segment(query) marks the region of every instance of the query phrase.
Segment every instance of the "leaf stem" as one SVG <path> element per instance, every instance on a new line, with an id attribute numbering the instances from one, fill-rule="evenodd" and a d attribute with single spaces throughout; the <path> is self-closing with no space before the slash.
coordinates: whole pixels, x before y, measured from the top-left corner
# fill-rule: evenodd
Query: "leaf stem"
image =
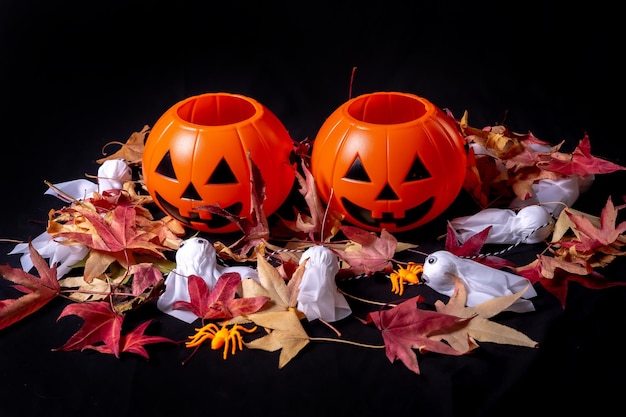
<path id="1" fill-rule="evenodd" d="M 309 337 L 310 342 L 311 341 L 324 341 L 341 343 L 354 345 L 356 346 L 370 348 L 374 348 L 378 349 L 381 348 L 385 348 L 385 345 L 374 345 L 361 343 L 348 340 L 338 339 L 319 337 Z"/>
<path id="2" fill-rule="evenodd" d="M 76 293 L 96 295 L 111 296 L 133 296 L 133 294 L 131 293 L 120 292 L 106 291 L 99 291 L 85 290 L 77 289 L 75 290 L 69 289 L 65 290 L 61 290 L 61 295 L 66 294 Z"/>
<path id="3" fill-rule="evenodd" d="M 398 305 L 396 304 L 385 302 L 380 302 L 364 299 L 353 295 L 346 292 L 339 288 L 338 287 L 338 291 L 344 295 L 351 298 L 365 303 L 382 306 L 396 307 Z"/>
<path id="4" fill-rule="evenodd" d="M 60 189 L 50 182 L 51 181 L 44 180 L 44 184 L 51 188 L 52 189 L 60 195 L 67 199 L 68 201 L 73 202 L 77 204 L 82 204 L 80 200 L 77 199 L 65 192 Z"/>

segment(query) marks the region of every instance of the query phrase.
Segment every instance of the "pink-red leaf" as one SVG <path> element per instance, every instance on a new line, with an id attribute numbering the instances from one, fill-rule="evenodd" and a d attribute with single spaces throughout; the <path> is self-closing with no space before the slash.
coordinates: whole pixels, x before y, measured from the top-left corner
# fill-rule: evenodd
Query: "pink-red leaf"
<path id="1" fill-rule="evenodd" d="M 172 343 L 177 344 L 177 342 L 171 339 L 161 336 L 151 336 L 143 334 L 152 321 L 151 319 L 139 325 L 125 335 L 121 335 L 120 340 L 120 351 L 124 352 L 137 354 L 149 360 L 149 355 L 144 346 L 148 344 L 163 343 Z M 92 347 L 96 350 L 102 353 L 113 354 L 109 346 L 105 344 Z"/>
<path id="2" fill-rule="evenodd" d="M 202 319 L 229 319 L 242 314 L 250 314 L 258 311 L 270 298 L 266 296 L 260 296 L 241 298 L 236 298 L 238 288 L 242 278 L 238 272 L 228 272 L 221 275 L 217 281 L 213 290 L 211 291 L 205 281 L 200 277 L 194 275 L 188 276 L 188 289 L 190 296 L 190 301 L 176 301 L 173 305 L 173 309 L 184 309 L 189 310 Z"/>
<path id="3" fill-rule="evenodd" d="M 129 273 L 133 275 L 132 282 L 132 294 L 136 296 L 142 294 L 145 290 L 163 280 L 163 276 L 159 269 L 151 263 L 141 263 L 137 264 L 133 264 L 129 269 Z"/>
<path id="4" fill-rule="evenodd" d="M 53 350 L 60 351 L 69 351 L 89 349 L 93 349 L 112 354 L 119 358 L 120 347 L 121 329 L 123 320 L 123 316 L 118 314 L 111 309 L 110 303 L 103 301 L 70 304 L 65 307 L 57 320 L 70 315 L 76 315 L 80 317 L 84 320 L 83 326 L 62 346 Z"/>
<path id="5" fill-rule="evenodd" d="M 626 221 L 622 222 L 616 226 L 616 222 L 618 211 L 615 207 L 610 196 L 601 212 L 600 221 L 600 228 L 595 227 L 588 218 L 582 215 L 578 215 L 565 211 L 579 233 L 581 243 L 576 245 L 577 250 L 582 251 L 593 251 L 598 248 L 603 246 L 610 245 L 616 241 L 620 235 L 626 232 Z"/>
<path id="6" fill-rule="evenodd" d="M 495 255 L 481 254 L 481 251 L 487 239 L 492 226 L 488 226 L 481 231 L 467 238 L 463 244 L 459 243 L 453 228 L 448 223 L 445 245 L 446 250 L 460 257 L 471 257 L 475 261 L 497 269 L 515 266 L 514 263 L 506 259 Z"/>
<path id="7" fill-rule="evenodd" d="M 420 370 L 416 354 L 412 349 L 418 349 L 420 353 L 431 352 L 452 355 L 462 355 L 466 353 L 454 349 L 449 345 L 440 341 L 431 339 L 430 336 L 451 331 L 469 320 L 433 311 L 419 309 L 417 303 L 423 300 L 420 295 L 406 300 L 392 309 L 371 312 L 367 315 L 366 322 L 373 323 L 382 333 L 388 359 L 393 363 L 396 359 L 400 359 L 407 368 L 418 374 Z"/>
<path id="8" fill-rule="evenodd" d="M 361 245 L 360 250 L 344 250 L 336 249 L 335 251 L 340 258 L 349 264 L 355 274 L 363 273 L 368 274 L 379 271 L 388 272 L 393 269 L 393 265 L 391 261 L 393 259 L 398 243 L 397 239 L 390 233 L 384 229 L 381 230 L 379 237 L 372 233 L 355 226 L 349 226 L 343 225 L 341 229 L 345 236 L 352 241 Z"/>
<path id="9" fill-rule="evenodd" d="M 19 268 L 13 268 L 7 265 L 0 265 L 0 274 L 7 280 L 15 284 L 14 288 L 23 293 L 23 295 L 16 299 L 6 299 L 0 301 L 0 329 L 5 328 L 19 321 L 25 317 L 40 309 L 58 295 L 60 291 L 60 286 L 57 279 L 56 266 L 49 267 L 46 261 L 29 242 L 29 247 L 30 255 L 34 265 L 40 276 L 39 278 Z"/>
<path id="10" fill-rule="evenodd" d="M 558 173 L 565 176 L 579 175 L 583 177 L 595 174 L 602 174 L 615 172 L 621 170 L 626 170 L 626 167 L 611 162 L 591 155 L 591 149 L 589 137 L 586 133 L 571 155 L 556 152 L 552 152 L 550 161 L 538 164 L 542 169 Z"/>

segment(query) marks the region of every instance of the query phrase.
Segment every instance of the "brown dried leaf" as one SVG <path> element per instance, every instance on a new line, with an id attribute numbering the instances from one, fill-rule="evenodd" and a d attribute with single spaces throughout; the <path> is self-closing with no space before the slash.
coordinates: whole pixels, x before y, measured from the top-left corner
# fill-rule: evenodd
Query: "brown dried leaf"
<path id="1" fill-rule="evenodd" d="M 109 142 L 105 147 L 110 144 L 117 144 L 121 145 L 121 148 L 113 154 L 97 160 L 100 165 L 107 160 L 123 158 L 129 165 L 141 165 L 144 148 L 145 138 L 149 130 L 149 126 L 145 125 L 141 131 L 132 133 L 125 143 L 122 144 L 118 142 Z M 103 150 L 103 155 L 107 155 L 106 154 Z"/>

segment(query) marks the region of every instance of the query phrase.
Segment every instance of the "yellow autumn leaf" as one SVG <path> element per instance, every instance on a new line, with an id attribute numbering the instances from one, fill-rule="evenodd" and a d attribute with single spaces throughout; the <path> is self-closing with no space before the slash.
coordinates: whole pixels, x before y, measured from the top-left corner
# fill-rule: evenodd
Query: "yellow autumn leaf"
<path id="1" fill-rule="evenodd" d="M 244 342 L 245 346 L 251 349 L 259 349 L 271 352 L 281 350 L 280 354 L 278 368 L 282 368 L 302 350 L 310 341 L 309 337 L 303 327 L 296 309 L 289 309 L 289 310 L 265 312 L 254 313 L 246 317 L 259 326 L 264 327 L 267 331 L 266 335 L 249 342 Z"/>
<path id="2" fill-rule="evenodd" d="M 454 348 L 460 351 L 468 351 L 476 346 L 475 341 L 530 347 L 537 347 L 538 343 L 516 329 L 488 320 L 503 311 L 510 306 L 526 292 L 527 288 L 516 293 L 491 299 L 473 307 L 466 307 L 467 295 L 465 286 L 459 278 L 455 276 L 455 291 L 446 305 L 440 301 L 435 302 L 436 311 L 462 318 L 472 318 L 462 327 L 449 333 L 432 336 L 437 340 L 445 340 Z"/>
<path id="3" fill-rule="evenodd" d="M 111 290 L 110 284 L 106 280 L 100 279 L 94 279 L 90 282 L 86 282 L 83 276 L 78 276 L 76 277 L 67 277 L 59 280 L 59 283 L 63 289 L 72 289 L 77 291 L 68 294 L 68 298 L 76 302 L 93 301 L 100 300 L 106 298 Z"/>

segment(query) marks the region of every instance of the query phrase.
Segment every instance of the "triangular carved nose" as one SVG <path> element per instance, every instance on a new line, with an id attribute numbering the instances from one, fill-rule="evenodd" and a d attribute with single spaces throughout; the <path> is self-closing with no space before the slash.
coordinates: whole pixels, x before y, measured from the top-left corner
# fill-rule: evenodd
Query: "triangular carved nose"
<path id="1" fill-rule="evenodd" d="M 377 197 L 376 200 L 399 200 L 399 198 L 397 195 L 387 183 L 385 186 Z"/>
<path id="2" fill-rule="evenodd" d="M 202 201 L 202 198 L 192 183 L 190 183 L 186 189 L 181 197 L 183 199 L 199 201 Z"/>

